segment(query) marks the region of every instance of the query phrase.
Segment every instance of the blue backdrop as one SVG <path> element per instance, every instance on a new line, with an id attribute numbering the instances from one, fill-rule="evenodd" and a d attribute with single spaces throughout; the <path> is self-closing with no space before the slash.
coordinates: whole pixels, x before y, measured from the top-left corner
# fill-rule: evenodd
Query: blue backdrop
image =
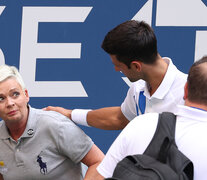
<path id="1" fill-rule="evenodd" d="M 33 107 L 40 108 L 50 105 L 63 107 L 72 109 L 77 108 L 89 108 L 93 109 L 111 106 L 120 106 L 126 95 L 128 89 L 128 85 L 123 79 L 123 74 L 115 71 L 109 57 L 101 48 L 101 44 L 104 37 L 108 31 L 117 25 L 127 20 L 132 19 L 144 20 L 151 24 L 157 36 L 158 42 L 158 49 L 161 56 L 167 56 L 171 58 L 176 66 L 181 70 L 186 73 L 193 62 L 207 53 L 207 48 L 204 43 L 207 38 L 207 1 L 190 0 L 162 0 L 158 1 L 154 0 L 91 0 L 0 0 L 0 64 L 4 63 L 15 66 L 20 69 L 22 75 L 29 90 L 30 98 L 30 103 Z M 105 153 L 117 135 L 120 131 L 107 131 L 94 128 L 81 127 Z"/>

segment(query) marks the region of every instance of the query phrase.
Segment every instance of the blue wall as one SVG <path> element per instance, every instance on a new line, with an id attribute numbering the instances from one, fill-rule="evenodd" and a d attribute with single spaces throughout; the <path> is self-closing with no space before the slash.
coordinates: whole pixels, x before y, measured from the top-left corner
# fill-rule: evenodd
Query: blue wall
<path id="1" fill-rule="evenodd" d="M 115 72 L 109 57 L 100 47 L 103 39 L 107 32 L 118 24 L 130 19 L 135 19 L 144 20 L 152 25 L 157 36 L 158 42 L 158 48 L 161 55 L 171 57 L 175 65 L 181 70 L 186 73 L 193 62 L 205 54 L 206 47 L 204 45 L 204 40 L 207 40 L 207 12 L 206 1 L 191 0 L 191 3 L 185 0 L 181 3 L 179 0 L 169 1 L 167 6 L 165 1 L 142 0 L 77 0 L 0 0 L 0 64 L 4 63 L 15 66 L 20 69 L 20 72 L 23 76 L 28 87 L 31 98 L 30 103 L 33 107 L 40 108 L 50 105 L 59 106 L 72 109 L 77 108 L 89 108 L 93 109 L 110 106 L 119 106 L 124 99 L 128 89 L 128 86 L 122 78 L 123 74 Z M 81 127 L 95 142 L 105 153 L 119 131 L 106 131 L 93 128 Z M 72 13 L 72 7 L 75 7 L 76 13 Z M 75 81 L 79 83 L 74 89 Z M 71 45 L 73 49 L 67 51 Z M 68 84 L 69 81 L 72 85 Z"/>

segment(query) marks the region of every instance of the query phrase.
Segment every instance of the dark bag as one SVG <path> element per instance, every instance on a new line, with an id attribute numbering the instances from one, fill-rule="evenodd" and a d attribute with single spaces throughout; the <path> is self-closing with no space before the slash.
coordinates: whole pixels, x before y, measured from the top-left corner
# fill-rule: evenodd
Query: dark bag
<path id="1" fill-rule="evenodd" d="M 173 113 L 165 112 L 161 114 L 160 113 L 157 128 L 155 134 L 146 150 L 145 150 L 144 154 L 127 156 L 122 160 L 118 163 L 114 171 L 112 178 L 107 178 L 107 180 L 193 180 L 193 164 L 183 153 L 179 151 L 175 143 L 175 131 L 176 117 Z"/>

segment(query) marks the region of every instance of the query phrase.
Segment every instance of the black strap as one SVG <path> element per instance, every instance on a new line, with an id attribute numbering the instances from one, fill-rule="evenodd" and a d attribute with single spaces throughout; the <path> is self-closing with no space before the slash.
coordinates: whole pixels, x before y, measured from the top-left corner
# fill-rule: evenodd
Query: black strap
<path id="1" fill-rule="evenodd" d="M 168 148 L 169 148 L 172 141 L 174 141 L 175 132 L 176 116 L 172 113 L 168 112 L 164 112 L 160 114 L 159 115 L 159 116 L 157 128 L 155 133 L 149 145 L 145 151 L 144 154 L 150 155 L 151 156 L 155 158 L 158 157 L 162 162 L 165 161 L 165 158 L 168 152 Z M 160 154 L 159 156 L 157 155 Z"/>
<path id="2" fill-rule="evenodd" d="M 158 156 L 158 160 L 164 163 L 166 163 L 166 162 L 170 147 L 171 147 L 172 143 L 174 143 L 175 133 L 176 117 L 175 115 L 171 113 L 165 113 L 167 112 L 160 114 L 160 124 L 161 128 L 166 128 L 165 134 L 166 132 L 166 137 L 165 137 L 161 146 L 160 149 Z"/>
<path id="3" fill-rule="evenodd" d="M 169 151 L 175 148 L 177 148 L 175 141 L 175 134 L 176 120 L 176 116 L 172 113 L 168 112 L 164 112 L 160 114 L 159 115 L 159 116 L 157 128 L 155 133 L 150 143 L 144 153 L 145 154 L 155 158 L 160 161 L 164 163 L 166 163 Z M 182 159 L 183 162 L 186 162 L 186 166 L 183 167 L 183 171 L 184 171 L 189 180 L 193 180 L 193 164 L 185 155 L 180 152 L 181 153 L 178 153 L 176 157 L 172 157 L 170 158 L 179 159 L 183 158 Z M 179 165 L 182 165 L 182 163 L 178 165 L 175 161 L 174 167 L 176 171 L 179 170 Z"/>

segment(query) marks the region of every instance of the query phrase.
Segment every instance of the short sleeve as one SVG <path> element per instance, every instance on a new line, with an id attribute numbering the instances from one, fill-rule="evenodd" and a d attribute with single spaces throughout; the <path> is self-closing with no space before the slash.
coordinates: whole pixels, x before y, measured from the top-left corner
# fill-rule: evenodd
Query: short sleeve
<path id="1" fill-rule="evenodd" d="M 84 157 L 90 150 L 93 144 L 94 144 L 90 137 L 85 134 L 82 129 L 81 130 L 78 126 L 68 119 L 65 119 L 67 120 L 61 122 L 59 126 L 59 130 L 58 145 L 60 152 L 69 157 L 73 162 L 77 163 L 81 161 Z"/>
<path id="2" fill-rule="evenodd" d="M 136 102 L 138 98 L 137 96 L 139 96 L 140 91 L 144 89 L 145 85 L 144 81 L 143 80 L 139 80 L 139 81 L 132 83 L 132 84 L 129 89 L 127 93 L 127 95 L 124 101 L 121 105 L 121 110 L 125 117 L 130 121 L 136 117 L 137 116 L 136 103 Z"/>

